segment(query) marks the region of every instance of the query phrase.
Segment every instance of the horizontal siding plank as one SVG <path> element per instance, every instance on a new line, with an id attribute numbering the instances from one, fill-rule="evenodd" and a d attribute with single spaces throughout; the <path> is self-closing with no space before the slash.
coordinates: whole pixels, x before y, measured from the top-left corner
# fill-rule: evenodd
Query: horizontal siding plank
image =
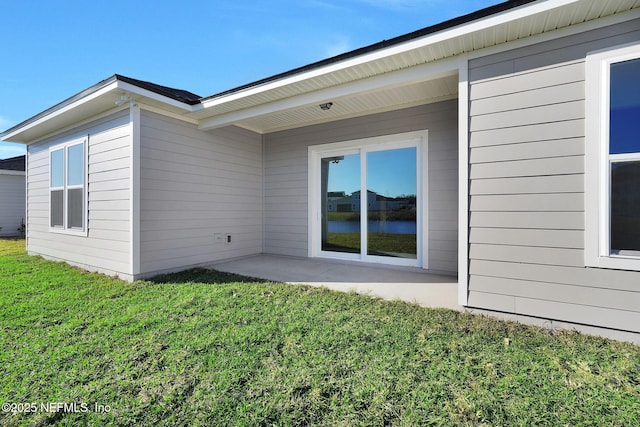
<path id="1" fill-rule="evenodd" d="M 507 195 L 481 195 L 471 196 L 471 201 L 470 206 L 471 211 L 520 212 L 584 212 L 584 195 L 581 193 L 561 193 L 559 194 L 529 194 Z"/>
<path id="2" fill-rule="evenodd" d="M 515 297 L 507 295 L 489 293 L 474 291 L 469 291 L 468 294 L 467 307 L 475 307 L 503 312 L 511 313 L 515 313 Z"/>
<path id="3" fill-rule="evenodd" d="M 594 268 L 574 267 L 551 265 L 516 263 L 501 261 L 479 260 L 471 260 L 470 265 L 470 275 L 478 275 L 494 277 L 535 281 L 539 282 L 563 284 L 638 292 L 638 273 L 631 271 L 598 269 Z"/>
<path id="4" fill-rule="evenodd" d="M 569 321 L 589 325 L 594 325 L 627 331 L 640 332 L 640 313 L 633 311 L 627 311 L 619 309 L 611 309 L 559 302 L 522 298 L 516 298 L 516 313 L 539 317 Z"/>
<path id="5" fill-rule="evenodd" d="M 89 192 L 107 191 L 122 190 L 127 190 L 129 187 L 129 179 L 127 178 L 125 179 L 119 179 L 89 182 Z"/>
<path id="6" fill-rule="evenodd" d="M 234 212 L 230 211 L 220 211 L 216 209 L 190 210 L 182 210 L 178 209 L 174 210 L 155 210 L 146 208 L 141 210 L 141 224 L 149 224 L 155 222 L 159 225 L 163 224 L 173 226 L 174 222 L 194 221 L 201 222 L 210 222 L 236 219 L 245 221 L 260 220 L 262 212 L 258 210 L 252 211 L 243 210 Z"/>
<path id="7" fill-rule="evenodd" d="M 114 169 L 124 169 L 129 167 L 131 162 L 128 150 L 116 150 L 104 153 L 104 155 L 98 155 L 90 157 L 89 168 L 89 172 L 92 173 L 106 171 Z"/>
<path id="8" fill-rule="evenodd" d="M 119 180 L 128 180 L 130 177 L 130 172 L 128 167 L 120 169 L 113 170 L 109 170 L 101 172 L 90 173 L 88 180 L 89 184 L 105 182 L 111 182 Z"/>
<path id="9" fill-rule="evenodd" d="M 90 221 L 93 220 L 103 220 L 124 221 L 128 221 L 130 215 L 128 210 L 116 211 L 111 211 L 91 210 L 88 217 Z"/>
<path id="10" fill-rule="evenodd" d="M 128 242 L 130 237 L 129 231 L 119 231 L 99 229 L 91 229 L 90 233 L 93 238 L 104 240 L 109 240 L 123 242 Z"/>
<path id="11" fill-rule="evenodd" d="M 172 228 L 167 227 L 161 228 L 161 221 L 154 221 L 152 222 L 144 222 L 141 226 L 141 238 L 146 242 L 157 240 L 165 240 L 194 237 L 194 238 L 202 236 L 206 234 L 213 238 L 214 233 L 228 233 L 237 234 L 256 233 L 260 232 L 262 228 L 260 224 L 251 225 L 245 224 L 239 226 L 237 222 L 228 221 L 225 223 L 220 222 L 214 223 L 210 221 L 195 222 L 191 222 L 181 225 L 177 224 Z"/>
<path id="12" fill-rule="evenodd" d="M 121 124 L 112 126 L 97 132 L 90 132 L 90 146 L 97 147 L 104 144 L 109 145 L 114 141 L 120 140 L 121 144 L 123 139 L 126 140 L 130 135 L 130 127 L 128 123 L 128 117 L 123 116 L 121 120 L 119 120 Z"/>
<path id="13" fill-rule="evenodd" d="M 580 174 L 564 175 L 529 177 L 499 178 L 489 179 L 475 179 L 470 182 L 470 195 L 487 195 L 528 194 L 545 193 L 549 194 L 556 193 L 580 193 L 584 191 L 584 176 Z"/>
<path id="14" fill-rule="evenodd" d="M 470 103 L 470 115 L 474 116 L 512 110 L 536 107 L 561 103 L 569 101 L 585 100 L 584 81 L 570 82 L 572 83 L 549 86 L 542 88 L 503 95 L 489 97 L 475 100 Z"/>
<path id="15" fill-rule="evenodd" d="M 494 178 L 517 177 L 580 174 L 584 173 L 584 156 L 571 156 L 567 157 L 536 159 L 474 164 L 470 166 L 470 179 Z"/>
<path id="16" fill-rule="evenodd" d="M 130 204 L 130 200 L 116 200 L 114 201 L 89 201 L 89 210 L 92 211 L 129 211 Z"/>
<path id="17" fill-rule="evenodd" d="M 90 141 L 89 150 L 89 154 L 90 158 L 102 153 L 114 151 L 122 150 L 126 152 L 130 152 L 130 136 L 128 131 L 130 127 L 126 127 L 127 132 L 123 132 L 123 136 L 117 137 L 116 135 L 112 135 L 112 139 L 103 143 L 97 143 L 93 140 Z"/>
<path id="18" fill-rule="evenodd" d="M 469 286 L 470 290 L 475 291 L 493 293 L 518 297 L 560 302 L 583 305 L 640 312 L 640 292 L 634 292 L 570 285 L 566 285 L 520 280 L 482 276 L 471 276 Z"/>
<path id="19" fill-rule="evenodd" d="M 103 260 L 110 260 L 124 263 L 128 262 L 128 243 L 110 240 L 93 239 L 90 232 L 88 238 L 69 235 L 60 233 L 46 232 L 33 233 L 31 237 L 37 240 L 39 244 L 50 248 L 49 254 L 57 257 L 64 258 L 63 254 L 67 253 L 71 260 L 96 265 L 80 259 L 95 258 Z M 28 245 L 31 245 L 31 240 Z"/>
<path id="20" fill-rule="evenodd" d="M 556 139 L 556 140 L 514 144 L 472 148 L 470 151 L 470 163 L 481 163 L 543 158 L 573 156 L 585 155 L 584 138 L 570 138 L 568 139 Z"/>
<path id="21" fill-rule="evenodd" d="M 585 80 L 584 61 L 578 61 L 573 63 L 550 67 L 542 69 L 537 69 L 531 72 L 525 72 L 506 76 L 501 74 L 498 78 L 482 81 L 476 81 L 471 83 L 470 92 L 470 100 L 474 100 L 521 92 L 525 91 L 577 82 L 581 82 Z"/>
<path id="22" fill-rule="evenodd" d="M 470 243 L 525 246 L 557 248 L 580 249 L 584 249 L 584 233 L 580 230 L 555 230 L 521 229 L 495 228 L 472 228 L 470 231 Z"/>
<path id="23" fill-rule="evenodd" d="M 211 179 L 233 179 L 240 181 L 248 179 L 252 177 L 257 179 L 261 176 L 259 167 L 248 167 L 228 164 L 221 168 L 212 167 L 212 165 L 199 165 L 183 163 L 181 164 L 169 159 L 155 159 L 143 157 L 141 161 L 147 169 L 154 169 L 161 172 L 165 171 L 171 173 L 198 175 L 204 177 L 208 177 Z"/>
<path id="24" fill-rule="evenodd" d="M 514 110 L 478 116 L 472 116 L 470 119 L 470 132 L 492 129 L 508 128 L 543 123 L 551 123 L 584 118 L 585 105 L 584 101 L 580 100 L 518 110 Z"/>
<path id="25" fill-rule="evenodd" d="M 584 216 L 583 212 L 476 212 L 470 213 L 470 227 L 516 228 L 542 229 L 559 230 L 584 230 Z"/>
<path id="26" fill-rule="evenodd" d="M 141 169 L 141 188 L 155 188 L 162 187 L 171 183 L 182 188 L 188 188 L 192 185 L 208 185 L 209 187 L 224 186 L 231 186 L 235 188 L 260 188 L 260 182 L 253 179 L 243 180 L 238 180 L 236 176 L 227 176 L 223 173 L 216 174 L 203 175 L 192 173 L 192 171 L 171 172 L 160 169 L 153 169 L 143 166 Z M 215 186 L 210 183 L 215 182 Z"/>
<path id="27" fill-rule="evenodd" d="M 127 221 L 107 220 L 91 219 L 89 225 L 90 230 L 95 230 L 97 229 L 111 231 L 129 231 L 129 222 Z"/>
<path id="28" fill-rule="evenodd" d="M 548 248 L 504 245 L 470 244 L 469 258 L 475 260 L 502 261 L 509 262 L 553 265 L 574 266 L 572 267 L 584 266 L 584 251 L 577 249 Z"/>
<path id="29" fill-rule="evenodd" d="M 129 200 L 131 195 L 131 190 L 114 190 L 112 191 L 95 191 L 89 192 L 89 201 L 101 201 L 124 200 Z"/>
<path id="30" fill-rule="evenodd" d="M 470 136 L 470 147 L 478 147 L 502 145 L 508 145 L 518 143 L 560 140 L 585 137 L 585 124 L 584 117 L 580 119 L 529 125 L 510 128 L 492 129 L 472 132 Z"/>
<path id="31" fill-rule="evenodd" d="M 80 264 L 84 267 L 91 269 L 112 271 L 118 273 L 128 274 L 128 262 L 121 262 L 114 260 L 98 258 L 90 256 L 82 256 L 63 251 L 58 250 L 54 247 L 35 239 L 29 243 L 29 253 L 41 255 L 55 258 L 73 263 Z"/>

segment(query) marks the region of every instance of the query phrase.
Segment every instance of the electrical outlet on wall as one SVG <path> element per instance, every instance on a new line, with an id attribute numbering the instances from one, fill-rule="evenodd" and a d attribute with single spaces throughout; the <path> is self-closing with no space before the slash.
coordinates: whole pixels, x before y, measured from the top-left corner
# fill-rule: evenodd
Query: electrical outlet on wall
<path id="1" fill-rule="evenodd" d="M 226 233 L 225 236 L 224 240 L 225 244 L 231 244 L 232 242 L 232 237 L 230 233 Z"/>

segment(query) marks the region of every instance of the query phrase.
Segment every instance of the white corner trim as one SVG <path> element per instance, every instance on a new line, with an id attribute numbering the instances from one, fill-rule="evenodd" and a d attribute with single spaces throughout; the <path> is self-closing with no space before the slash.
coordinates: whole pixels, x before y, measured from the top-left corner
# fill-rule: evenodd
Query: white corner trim
<path id="1" fill-rule="evenodd" d="M 130 274 L 133 276 L 140 274 L 140 257 L 141 253 L 140 236 L 140 176 L 141 124 L 140 106 L 133 102 L 130 102 L 130 141 L 131 145 L 130 168 L 131 177 L 130 184 L 130 210 L 129 214 L 130 230 Z"/>
<path id="2" fill-rule="evenodd" d="M 458 74 L 458 189 L 458 304 L 465 307 L 468 303 L 469 239 L 469 95 L 468 72 L 468 59 L 466 55 L 462 55 L 459 59 Z"/>

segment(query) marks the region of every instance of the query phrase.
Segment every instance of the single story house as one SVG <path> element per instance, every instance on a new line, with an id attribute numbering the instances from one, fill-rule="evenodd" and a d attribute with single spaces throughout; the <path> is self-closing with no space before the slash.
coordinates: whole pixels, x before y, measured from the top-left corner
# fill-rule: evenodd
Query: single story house
<path id="1" fill-rule="evenodd" d="M 19 236 L 24 233 L 25 227 L 23 226 L 26 216 L 25 185 L 25 155 L 0 160 L 0 236 Z"/>
<path id="2" fill-rule="evenodd" d="M 221 260 L 263 254 L 331 258 L 417 268 L 457 277 L 458 303 L 465 307 L 573 323 L 628 333 L 640 332 L 640 0 L 513 0 L 385 41 L 206 97 L 116 74 L 3 132 L 2 139 L 27 145 L 27 252 L 131 280 Z M 403 249 L 400 256 L 376 247 L 367 234 L 367 201 L 361 203 L 361 234 L 355 248 L 324 227 L 328 196 L 338 191 L 367 191 L 383 171 L 403 176 L 403 189 L 416 197 L 415 232 L 407 237 L 415 249 Z M 350 190 L 330 186 L 337 176 L 349 181 Z M 383 170 L 369 166 L 385 161 Z"/>

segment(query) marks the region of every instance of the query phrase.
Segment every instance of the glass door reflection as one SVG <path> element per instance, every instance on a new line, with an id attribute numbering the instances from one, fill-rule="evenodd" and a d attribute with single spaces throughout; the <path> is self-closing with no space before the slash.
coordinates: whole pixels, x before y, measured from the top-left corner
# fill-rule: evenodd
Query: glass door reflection
<path id="1" fill-rule="evenodd" d="M 367 169 L 366 174 L 367 186 L 367 255 L 416 259 L 417 255 L 417 190 L 416 147 L 368 152 L 366 160 Z"/>
<path id="2" fill-rule="evenodd" d="M 361 154 L 349 154 L 338 156 L 321 158 L 321 242 L 323 251 L 361 254 L 361 232 L 359 191 L 361 184 Z"/>

